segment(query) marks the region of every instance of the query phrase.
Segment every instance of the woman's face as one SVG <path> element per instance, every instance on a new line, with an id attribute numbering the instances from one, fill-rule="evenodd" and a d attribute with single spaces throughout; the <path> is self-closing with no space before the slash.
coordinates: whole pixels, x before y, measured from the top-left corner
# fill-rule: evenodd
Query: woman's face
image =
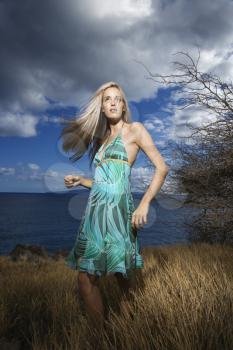
<path id="1" fill-rule="evenodd" d="M 106 117 L 113 119 L 118 119 L 122 117 L 122 113 L 125 108 L 122 96 L 120 91 L 115 87 L 110 87 L 105 90 L 103 94 L 102 107 L 102 111 L 105 113 Z"/>

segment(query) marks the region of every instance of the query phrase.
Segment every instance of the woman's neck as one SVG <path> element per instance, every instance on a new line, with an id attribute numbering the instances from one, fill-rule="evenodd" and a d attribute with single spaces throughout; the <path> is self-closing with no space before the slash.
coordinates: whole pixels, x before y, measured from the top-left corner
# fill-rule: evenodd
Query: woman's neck
<path id="1" fill-rule="evenodd" d="M 121 129 L 123 128 L 124 122 L 123 120 L 120 126 L 121 127 L 117 127 L 114 125 L 115 126 L 110 126 L 110 131 L 111 129 L 110 133 L 110 137 L 111 135 L 113 136 L 117 134 L 120 130 Z M 118 125 L 120 122 L 120 121 L 116 124 Z"/>

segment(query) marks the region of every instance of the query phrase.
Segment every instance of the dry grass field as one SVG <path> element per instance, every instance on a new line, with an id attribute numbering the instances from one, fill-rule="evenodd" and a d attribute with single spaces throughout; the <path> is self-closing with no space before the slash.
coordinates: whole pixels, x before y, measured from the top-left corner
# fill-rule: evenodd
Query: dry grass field
<path id="1" fill-rule="evenodd" d="M 121 298 L 120 290 L 113 275 L 101 277 L 99 284 L 109 313 L 104 325 L 103 332 L 98 334 L 93 331 L 86 316 L 82 301 L 78 298 L 77 289 L 77 271 L 72 270 L 65 266 L 63 257 L 56 261 L 51 259 L 43 260 L 34 264 L 24 261 L 14 262 L 4 256 L 0 257 L 0 349 L 29 349 L 38 350 L 65 349 L 69 350 L 82 349 L 96 349 L 98 340 L 102 350 L 116 349 L 134 349 L 210 350 L 233 349 L 233 246 L 211 245 L 204 243 L 190 245 L 179 245 L 144 248 L 142 252 L 144 260 L 144 269 L 135 271 L 136 288 L 132 292 L 132 297 L 130 301 Z"/>

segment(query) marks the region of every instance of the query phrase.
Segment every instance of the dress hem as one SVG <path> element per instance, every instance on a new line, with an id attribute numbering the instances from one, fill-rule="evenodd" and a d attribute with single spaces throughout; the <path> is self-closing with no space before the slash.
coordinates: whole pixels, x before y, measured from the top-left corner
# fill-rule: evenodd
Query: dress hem
<path id="1" fill-rule="evenodd" d="M 143 269 L 144 267 L 144 265 L 132 267 L 125 270 L 120 268 L 115 270 L 90 270 L 82 268 L 76 264 L 73 264 L 69 262 L 70 263 L 66 263 L 66 266 L 74 270 L 80 271 L 81 272 L 85 272 L 92 275 L 96 275 L 100 277 L 105 276 L 113 275 L 118 272 L 122 274 L 124 278 L 130 278 L 130 272 L 131 274 L 134 270 Z"/>

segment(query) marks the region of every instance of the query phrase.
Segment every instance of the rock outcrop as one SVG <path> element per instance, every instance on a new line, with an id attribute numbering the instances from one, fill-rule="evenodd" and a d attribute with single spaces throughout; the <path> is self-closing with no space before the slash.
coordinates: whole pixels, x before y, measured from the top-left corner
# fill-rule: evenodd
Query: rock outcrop
<path id="1" fill-rule="evenodd" d="M 42 259 L 47 259 L 49 258 L 49 254 L 47 252 L 43 247 L 35 245 L 27 245 L 17 244 L 13 250 L 11 251 L 9 255 L 12 260 L 14 261 L 25 260 L 31 262 L 36 262 Z"/>
<path id="2" fill-rule="evenodd" d="M 44 247 L 37 245 L 27 245 L 17 244 L 13 250 L 9 253 L 9 257 L 10 257 L 12 261 L 18 261 L 22 260 L 35 263 L 45 259 L 51 259 L 58 260 L 61 258 L 65 258 L 68 253 L 67 251 L 63 250 L 58 250 L 57 252 L 51 253 L 49 254 Z"/>

